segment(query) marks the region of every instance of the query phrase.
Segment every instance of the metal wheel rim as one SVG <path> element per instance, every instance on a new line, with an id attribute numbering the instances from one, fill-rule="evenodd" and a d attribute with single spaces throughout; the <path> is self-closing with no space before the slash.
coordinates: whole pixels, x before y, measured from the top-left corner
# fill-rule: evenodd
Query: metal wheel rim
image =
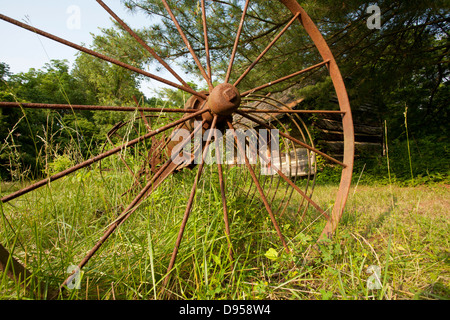
<path id="1" fill-rule="evenodd" d="M 340 183 L 335 202 L 332 211 L 331 216 L 322 232 L 321 238 L 330 238 L 335 231 L 339 221 L 343 213 L 350 187 L 353 168 L 354 148 L 354 137 L 353 124 L 349 100 L 347 94 L 343 80 L 336 62 L 330 50 L 323 37 L 315 25 L 297 1 L 293 0 L 280 0 L 292 13 L 302 25 L 314 43 L 320 54 L 323 60 L 327 65 L 339 103 L 339 107 L 343 115 L 342 120 L 344 140 L 344 151 L 343 166 Z M 13 265 L 17 273 L 23 276 L 30 277 L 29 272 L 16 260 L 12 257 L 4 247 L 0 245 L 0 268 L 6 269 L 7 265 Z M 10 18 L 1 15 L 0 18 L 8 22 L 12 22 Z M 5 103 L 0 103 L 0 107 L 4 107 L 13 106 Z M 7 202 L 10 198 L 4 197 L 1 202 Z M 185 87 L 178 85 L 179 88 L 183 87 L 185 91 L 189 91 Z"/>

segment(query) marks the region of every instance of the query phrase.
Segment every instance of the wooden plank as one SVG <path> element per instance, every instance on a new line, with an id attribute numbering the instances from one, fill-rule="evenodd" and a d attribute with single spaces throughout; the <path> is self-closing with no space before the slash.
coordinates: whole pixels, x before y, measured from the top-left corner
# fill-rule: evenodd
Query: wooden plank
<path id="1" fill-rule="evenodd" d="M 311 152 L 309 153 L 310 159 L 308 162 L 308 150 L 304 148 L 298 148 L 295 150 L 291 151 L 288 153 L 281 153 L 279 157 L 273 157 L 272 159 L 274 166 L 278 167 L 283 174 L 287 176 L 306 176 L 311 173 L 312 168 L 311 167 L 315 160 L 315 154 Z"/>
<path id="2" fill-rule="evenodd" d="M 343 132 L 341 131 L 333 131 L 322 129 L 316 133 L 316 139 L 323 141 L 343 141 Z M 356 131 L 355 136 L 355 141 L 358 142 L 363 142 L 382 143 L 382 135 L 373 135 L 357 133 Z"/>
<path id="3" fill-rule="evenodd" d="M 318 119 L 318 120 L 314 122 L 314 125 L 320 129 L 322 129 L 332 131 L 342 131 L 342 122 L 326 119 Z M 354 126 L 355 134 L 362 134 L 371 135 L 382 136 L 382 127 L 374 126 L 369 126 L 361 124 L 354 123 Z"/>
<path id="4" fill-rule="evenodd" d="M 355 142 L 355 154 L 362 155 L 381 154 L 382 150 L 382 144 L 378 143 L 362 142 Z M 321 141 L 321 148 L 325 153 L 330 154 L 338 154 L 343 155 L 343 141 Z"/>

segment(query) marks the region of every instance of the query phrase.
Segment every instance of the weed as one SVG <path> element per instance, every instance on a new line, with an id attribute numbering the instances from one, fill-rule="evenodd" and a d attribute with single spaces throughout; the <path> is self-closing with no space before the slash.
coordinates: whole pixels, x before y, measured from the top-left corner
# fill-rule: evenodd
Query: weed
<path id="1" fill-rule="evenodd" d="M 313 209 L 308 209 L 302 222 L 293 212 L 277 218 L 291 251 L 288 255 L 281 245 L 262 203 L 255 197 L 250 201 L 238 188 L 227 188 L 233 260 L 228 255 L 228 241 L 225 233 L 220 192 L 214 173 L 206 169 L 199 186 L 193 209 L 167 290 L 177 299 L 449 299 L 449 270 L 448 265 L 450 190 L 443 184 L 411 187 L 401 186 L 391 183 L 391 189 L 381 185 L 359 183 L 350 193 L 345 212 L 336 234 L 327 244 L 315 244 L 325 222 Z M 131 195 L 121 196 L 133 182 L 132 178 L 114 171 L 103 172 L 101 177 L 97 169 L 92 168 L 54 182 L 51 186 L 39 189 L 10 204 L 2 204 L 0 236 L 4 245 L 43 281 L 56 287 L 67 275 L 69 265 L 76 265 L 102 234 L 124 205 L 131 201 Z M 70 290 L 64 299 L 161 299 L 161 288 L 178 231 L 194 172 L 187 171 L 168 178 L 118 230 L 85 267 L 80 290 Z M 21 299 L 34 298 L 32 294 L 0 274 L 0 295 L 2 299 Z M 321 207 L 328 208 L 333 202 L 335 186 L 329 183 L 315 186 L 314 197 Z M 238 170 L 230 169 L 226 174 L 226 185 L 232 185 L 240 176 Z M 290 204 L 298 203 L 300 199 L 294 196 Z"/>

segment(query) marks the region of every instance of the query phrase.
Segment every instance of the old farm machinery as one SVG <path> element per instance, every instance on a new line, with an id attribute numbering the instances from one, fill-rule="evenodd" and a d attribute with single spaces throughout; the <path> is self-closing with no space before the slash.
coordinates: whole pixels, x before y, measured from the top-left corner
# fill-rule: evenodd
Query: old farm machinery
<path id="1" fill-rule="evenodd" d="M 208 18 L 215 13 L 207 7 L 213 5 L 236 6 L 236 1 L 199 1 L 202 35 L 195 38 L 178 23 L 176 8 L 167 1 L 160 0 L 166 13 L 164 18 L 171 21 L 179 34 L 180 44 L 192 60 L 207 87 L 205 91 L 196 91 L 153 50 L 150 44 L 143 40 L 101 0 L 97 3 L 138 42 L 146 52 L 175 78 L 175 82 L 69 41 L 35 27 L 1 14 L 1 20 L 39 35 L 185 92 L 191 97 L 179 108 L 152 108 L 143 106 L 136 100 L 136 106 L 125 107 L 7 102 L 0 102 L 1 108 L 31 108 L 78 111 L 78 110 L 126 112 L 136 114 L 130 121 L 117 123 L 107 134 L 105 146 L 98 154 L 71 167 L 2 197 L 4 227 L 15 229 L 9 222 L 18 202 L 42 188 L 50 188 L 53 182 L 75 173 L 79 170 L 97 164 L 103 174 L 102 165 L 111 157 L 119 157 L 121 174 L 130 176 L 132 183 L 122 194 L 132 195 L 129 203 L 116 207 L 117 214 L 91 248 L 78 263 L 77 270 L 82 270 L 114 232 L 145 203 L 167 178 L 183 170 L 196 170 L 188 187 L 189 191 L 168 264 L 162 285 L 166 285 L 175 263 L 185 230 L 206 165 L 214 171 L 219 186 L 225 236 L 229 240 L 232 234 L 229 221 L 229 188 L 235 189 L 245 185 L 240 191 L 245 199 L 257 199 L 269 217 L 275 234 L 286 251 L 290 249 L 278 222 L 280 216 L 295 206 L 295 216 L 299 223 L 313 211 L 316 217 L 306 222 L 322 221 L 324 226 L 318 238 L 332 237 L 342 215 L 349 191 L 352 176 L 354 152 L 354 137 L 351 110 L 345 86 L 334 57 L 319 30 L 296 0 L 269 1 L 270 5 L 280 7 L 279 17 L 285 17 L 284 24 L 274 28 L 272 23 L 264 24 L 266 44 L 250 61 L 245 53 L 248 48 L 255 49 L 251 40 L 262 39 L 245 32 L 245 24 L 267 21 L 270 17 L 255 19 L 251 0 L 244 1 L 235 25 L 234 37 L 227 48 L 228 62 L 225 72 L 214 74 L 212 59 L 215 47 L 209 45 L 209 36 L 215 32 L 208 27 Z M 260 64 L 267 66 L 266 54 L 291 42 L 286 37 L 295 28 L 309 36 L 311 52 L 316 55 L 316 63 L 268 80 L 262 76 L 260 83 L 250 85 L 243 80 Z M 282 87 L 287 88 L 299 82 L 300 77 L 319 70 L 325 73 L 331 80 L 339 108 L 312 109 L 302 103 L 301 97 L 284 98 Z M 339 159 L 315 147 L 309 131 L 302 117 L 313 114 L 318 117 L 332 116 L 341 122 L 344 157 Z M 14 245 L 14 238 L 10 232 L 8 242 L 2 238 L 0 248 L 0 266 L 3 272 L 26 287 L 36 291 L 34 271 L 28 268 L 26 249 Z M 312 197 L 318 156 L 340 168 L 341 179 L 335 195 L 333 204 L 326 208 L 321 207 Z M 140 158 L 142 162 L 136 171 L 127 158 L 127 151 L 146 143 L 148 147 Z M 58 289 L 42 288 L 46 297 L 57 296 L 73 280 L 66 274 Z M 232 166 L 239 170 L 238 181 L 227 183 L 227 168 Z M 238 130 L 255 134 L 256 145 L 248 142 L 253 138 L 239 139 Z M 212 145 L 216 146 L 215 161 L 205 162 Z M 236 150 L 236 156 L 223 155 L 217 150 Z M 128 133 L 139 125 L 146 131 L 137 130 L 134 137 Z M 163 125 L 151 117 L 167 117 Z M 233 258 L 232 242 L 228 240 L 229 248 L 228 255 Z M 260 141 L 266 141 L 266 150 L 261 151 Z M 201 144 L 190 144 L 200 135 Z M 48 260 L 41 259 L 42 263 L 52 263 Z M 185 132 L 182 140 L 178 132 Z M 53 190 L 56 197 L 59 190 Z M 262 132 L 270 132 L 264 137 Z M 274 197 L 278 192 L 282 197 Z M 25 213 L 20 213 L 23 220 Z M 270 169 L 271 173 L 263 172 Z"/>

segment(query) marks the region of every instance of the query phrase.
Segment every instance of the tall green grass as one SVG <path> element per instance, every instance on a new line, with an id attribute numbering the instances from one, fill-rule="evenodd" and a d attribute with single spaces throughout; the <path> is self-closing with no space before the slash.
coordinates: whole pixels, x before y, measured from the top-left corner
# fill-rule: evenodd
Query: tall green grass
<path id="1" fill-rule="evenodd" d="M 83 270 L 80 289 L 68 290 L 60 299 L 203 299 L 449 299 L 448 236 L 449 232 L 448 217 L 449 189 L 444 185 L 416 188 L 403 188 L 393 185 L 391 190 L 381 186 L 358 185 L 356 192 L 351 192 L 347 207 L 335 237 L 327 244 L 316 246 L 316 240 L 325 221 L 316 220 L 314 211 L 310 209 L 303 224 L 292 213 L 277 218 L 291 250 L 290 254 L 285 253 L 261 201 L 256 196 L 250 202 L 234 183 L 240 171 L 229 169 L 226 181 L 234 260 L 229 260 L 217 174 L 208 166 L 200 182 L 194 205 L 165 295 L 161 294 L 162 284 L 177 235 L 195 171 L 186 171 L 168 178 L 110 238 Z M 22 197 L 11 204 L 3 204 L 0 236 L 4 245 L 44 282 L 57 287 L 67 276 L 68 266 L 77 264 L 131 199 L 131 195 L 122 197 L 123 191 L 128 189 L 132 181 L 119 172 L 111 171 L 100 176 L 96 170 L 84 170 Z M 26 299 L 35 297 L 0 273 L 0 298 L 5 299 Z M 328 208 L 333 202 L 335 185 L 317 185 L 313 197 L 323 207 Z M 367 281 L 373 274 L 367 272 L 371 265 L 380 267 L 381 289 L 373 290 L 368 288 Z M 301 200 L 295 196 L 289 205 L 294 207 Z"/>
<path id="2" fill-rule="evenodd" d="M 234 260 L 229 259 L 217 172 L 213 166 L 206 166 L 198 187 L 193 208 L 168 285 L 162 295 L 162 286 L 196 170 L 187 170 L 169 177 L 110 238 L 83 269 L 80 289 L 67 290 L 59 299 L 377 299 L 449 299 L 449 228 L 448 217 L 450 198 L 448 185 L 438 184 L 413 188 L 399 186 L 391 175 L 391 167 L 388 159 L 389 188 L 372 181 L 368 185 L 364 169 L 355 172 L 357 182 L 351 192 L 344 214 L 333 240 L 319 246 L 316 241 L 326 222 L 310 207 L 302 218 L 297 212 L 301 197 L 295 193 L 282 216 L 277 213 L 277 220 L 291 250 L 288 255 L 284 250 L 261 200 L 250 186 L 250 177 L 235 167 L 225 169 L 227 197 Z M 117 157 L 110 157 L 101 165 L 109 170 L 100 173 L 98 165 L 80 171 L 1 206 L 0 242 L 43 283 L 56 288 L 68 275 L 67 268 L 78 263 L 132 199 L 133 193 L 125 193 L 134 181 Z M 319 175 L 312 199 L 328 211 L 333 205 L 340 171 L 327 166 Z M 37 299 L 32 290 L 27 290 L 0 273 L 0 299 Z M 282 181 L 277 193 L 268 179 L 262 186 L 274 209 L 280 208 L 285 195 Z M 22 179 L 17 183 L 1 183 L 2 194 L 8 194 L 30 182 Z M 69 164 L 70 156 L 63 156 L 51 163 L 48 170 L 59 171 Z M 136 150 L 126 150 L 128 163 L 136 170 L 140 164 Z M 379 279 L 380 289 L 370 289 L 367 282 L 376 275 Z M 371 266 L 379 267 L 380 274 L 371 273 Z"/>

